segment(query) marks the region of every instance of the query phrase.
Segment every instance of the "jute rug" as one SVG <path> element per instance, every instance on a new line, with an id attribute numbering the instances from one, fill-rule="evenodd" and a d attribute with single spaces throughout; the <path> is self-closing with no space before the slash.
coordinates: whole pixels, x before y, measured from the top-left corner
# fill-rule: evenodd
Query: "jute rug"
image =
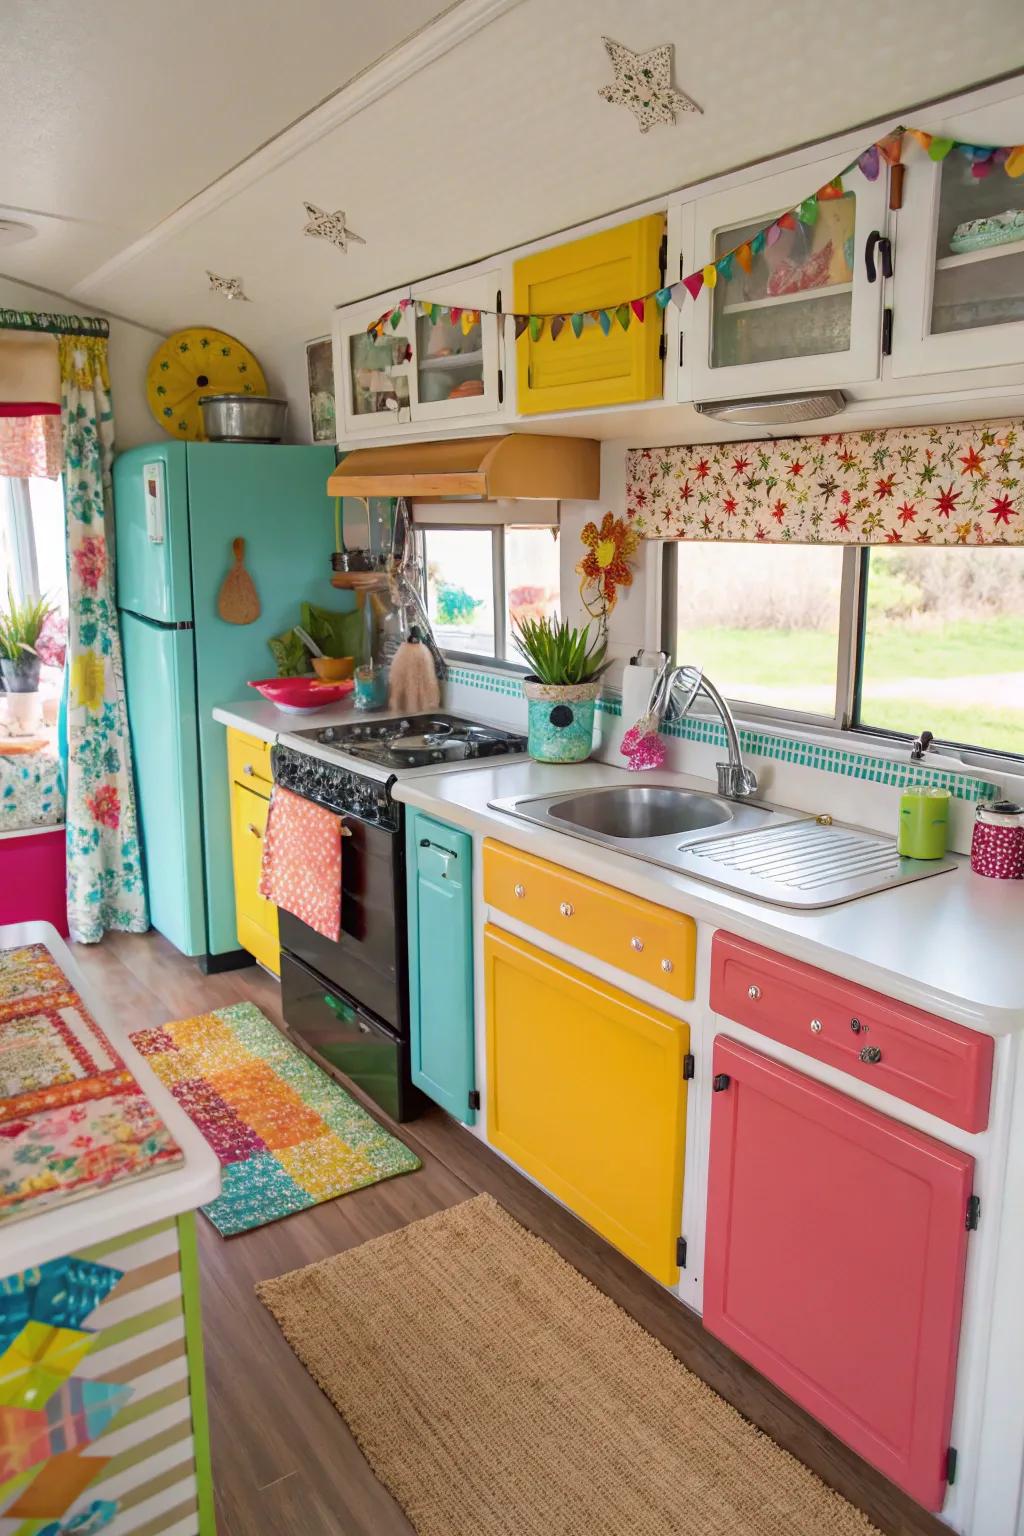
<path id="1" fill-rule="evenodd" d="M 345 1419 L 373 1469 L 423 1536 L 879 1536 L 864 1516 L 751 1425 L 542 1241 L 521 1228 L 492 1198 L 481 1195 L 379 1239 L 256 1287 L 295 1352 Z"/>

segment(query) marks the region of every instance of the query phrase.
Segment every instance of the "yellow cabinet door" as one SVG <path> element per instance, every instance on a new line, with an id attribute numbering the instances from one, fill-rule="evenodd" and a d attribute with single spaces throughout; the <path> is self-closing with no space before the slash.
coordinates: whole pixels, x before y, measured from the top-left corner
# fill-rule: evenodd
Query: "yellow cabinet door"
<path id="1" fill-rule="evenodd" d="M 277 908 L 258 892 L 263 844 L 269 808 L 268 800 L 237 783 L 231 785 L 233 859 L 237 933 L 240 945 L 275 974 L 280 974 L 280 956 Z"/>
<path id="2" fill-rule="evenodd" d="M 675 1285 L 679 1279 L 676 1251 L 681 1224 L 686 1104 L 684 1060 L 689 1044 L 688 1024 L 641 1002 L 490 924 L 484 929 L 487 1002 L 487 1128 L 488 1140 L 664 1285 Z"/>
<path id="3" fill-rule="evenodd" d="M 548 321 L 535 342 L 527 329 L 516 343 L 518 412 L 528 414 L 611 405 L 653 398 L 662 394 L 661 342 L 664 320 L 653 299 L 647 301 L 642 324 L 631 312 L 627 331 L 611 313 L 611 330 L 606 337 L 593 313 L 657 289 L 662 282 L 662 245 L 666 219 L 659 213 L 521 259 L 514 264 L 514 308 L 518 313 L 565 314 L 566 324 L 555 340 Z M 585 317 L 582 332 L 576 339 L 568 319 L 577 312 Z"/>
<path id="4" fill-rule="evenodd" d="M 228 769 L 231 781 L 241 783 L 268 797 L 273 784 L 273 778 L 270 757 L 272 743 L 254 737 L 228 726 L 227 735 Z"/>

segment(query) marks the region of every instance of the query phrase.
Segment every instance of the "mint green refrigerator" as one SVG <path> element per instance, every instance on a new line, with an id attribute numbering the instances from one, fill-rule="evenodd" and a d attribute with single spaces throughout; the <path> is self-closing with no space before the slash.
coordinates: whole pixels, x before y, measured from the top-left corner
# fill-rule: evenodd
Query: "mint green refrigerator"
<path id="1" fill-rule="evenodd" d="M 251 960 L 238 946 L 234 907 L 225 727 L 211 718 L 214 706 L 259 697 L 245 685 L 277 671 L 267 641 L 298 621 L 302 600 L 340 611 L 353 606 L 354 596 L 330 587 L 334 511 L 325 486 L 335 462 L 334 447 L 164 442 L 123 452 L 114 465 L 117 594 L 142 841 L 153 926 L 207 970 L 225 969 Z M 217 595 L 232 562 L 231 543 L 238 535 L 245 540 L 245 562 L 260 598 L 261 617 L 245 627 L 226 623 L 217 615 Z"/>

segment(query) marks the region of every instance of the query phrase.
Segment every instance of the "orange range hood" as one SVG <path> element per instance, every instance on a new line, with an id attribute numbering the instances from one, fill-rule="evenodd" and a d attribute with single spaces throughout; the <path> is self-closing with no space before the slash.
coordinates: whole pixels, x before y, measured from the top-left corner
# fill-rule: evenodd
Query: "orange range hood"
<path id="1" fill-rule="evenodd" d="M 331 496 L 424 498 L 433 501 L 449 498 L 494 501 L 504 499 L 548 500 L 597 500 L 600 493 L 600 444 L 594 440 L 523 433 L 355 449 L 337 466 L 326 484 Z"/>

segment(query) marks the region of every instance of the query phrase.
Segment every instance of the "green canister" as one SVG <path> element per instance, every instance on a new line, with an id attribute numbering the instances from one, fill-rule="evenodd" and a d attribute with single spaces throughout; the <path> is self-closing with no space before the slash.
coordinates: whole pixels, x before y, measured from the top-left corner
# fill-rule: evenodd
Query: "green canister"
<path id="1" fill-rule="evenodd" d="M 918 786 L 904 790 L 901 795 L 897 848 L 900 856 L 924 860 L 943 858 L 947 850 L 950 792 L 943 788 L 927 788 Z"/>

